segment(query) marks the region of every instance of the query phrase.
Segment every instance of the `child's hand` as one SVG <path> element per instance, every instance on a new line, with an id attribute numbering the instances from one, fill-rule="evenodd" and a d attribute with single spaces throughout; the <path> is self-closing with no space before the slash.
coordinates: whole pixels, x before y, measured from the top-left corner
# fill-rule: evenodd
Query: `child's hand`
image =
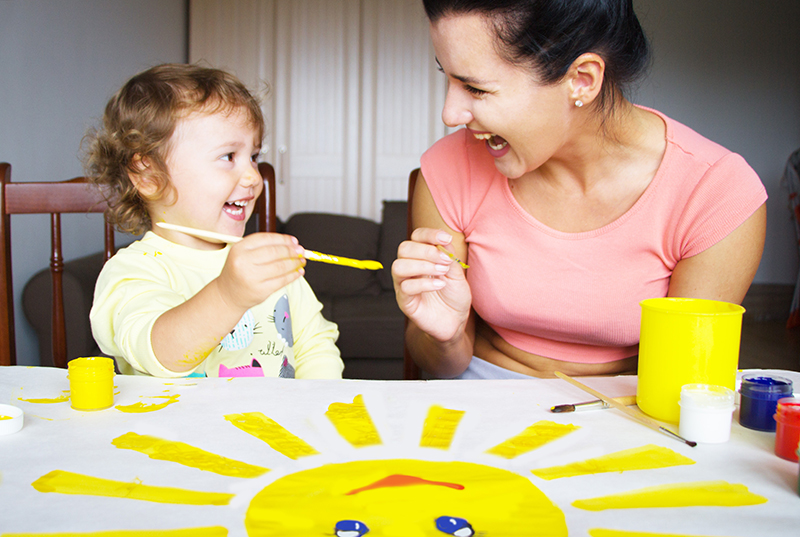
<path id="1" fill-rule="evenodd" d="M 233 245 L 220 275 L 217 279 L 222 298 L 225 303 L 244 311 L 266 300 L 271 294 L 302 276 L 306 262 L 303 256 L 304 250 L 293 236 L 274 233 L 255 233 L 245 237 L 242 241 Z"/>

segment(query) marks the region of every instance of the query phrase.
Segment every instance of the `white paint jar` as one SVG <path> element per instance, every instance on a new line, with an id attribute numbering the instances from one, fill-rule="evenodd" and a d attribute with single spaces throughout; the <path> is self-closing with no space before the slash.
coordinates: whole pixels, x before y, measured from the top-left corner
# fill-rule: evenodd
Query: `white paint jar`
<path id="1" fill-rule="evenodd" d="M 735 393 L 730 389 L 723 386 L 704 384 L 688 384 L 681 387 L 679 432 L 680 436 L 686 439 L 702 443 L 722 443 L 728 441 L 730 437 L 732 415 L 734 410 Z"/>

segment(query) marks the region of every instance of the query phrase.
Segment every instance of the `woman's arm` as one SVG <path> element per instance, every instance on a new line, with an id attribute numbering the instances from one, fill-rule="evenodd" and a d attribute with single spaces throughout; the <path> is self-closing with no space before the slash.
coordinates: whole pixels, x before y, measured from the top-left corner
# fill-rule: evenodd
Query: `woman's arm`
<path id="1" fill-rule="evenodd" d="M 463 269 L 449 257 L 438 250 L 437 245 L 444 247 L 462 261 L 467 262 L 467 247 L 464 235 L 452 230 L 442 219 L 424 179 L 420 173 L 413 195 L 412 210 L 412 238 L 399 246 L 397 259 L 391 267 L 398 305 L 410 321 L 405 336 L 410 355 L 423 370 L 440 377 L 455 377 L 467 368 L 472 357 L 475 334 L 474 320 L 471 314 L 471 293 Z"/>
<path id="2" fill-rule="evenodd" d="M 739 304 L 741 303 L 754 277 L 760 261 L 763 250 L 766 230 L 766 205 L 762 205 L 741 225 L 720 241 L 699 254 L 679 261 L 672 275 L 667 296 L 719 300 Z"/>

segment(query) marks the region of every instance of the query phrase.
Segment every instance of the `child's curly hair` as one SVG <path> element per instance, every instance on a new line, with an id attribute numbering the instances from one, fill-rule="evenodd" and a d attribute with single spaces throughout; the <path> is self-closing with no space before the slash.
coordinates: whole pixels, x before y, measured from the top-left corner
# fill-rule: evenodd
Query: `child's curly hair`
<path id="1" fill-rule="evenodd" d="M 260 139 L 264 132 L 264 119 L 259 103 L 237 78 L 223 70 L 188 64 L 162 64 L 141 72 L 129 80 L 111 99 L 106 106 L 101 127 L 88 132 L 84 160 L 87 176 L 105 191 L 109 204 L 106 217 L 121 231 L 138 235 L 149 229 L 152 224 L 145 201 L 129 177 L 141 172 L 142 163 L 147 162 L 149 178 L 157 184 L 157 192 L 151 199 L 160 199 L 169 188 L 169 177 L 166 163 L 170 140 L 178 121 L 193 112 L 214 113 L 243 108 Z"/>

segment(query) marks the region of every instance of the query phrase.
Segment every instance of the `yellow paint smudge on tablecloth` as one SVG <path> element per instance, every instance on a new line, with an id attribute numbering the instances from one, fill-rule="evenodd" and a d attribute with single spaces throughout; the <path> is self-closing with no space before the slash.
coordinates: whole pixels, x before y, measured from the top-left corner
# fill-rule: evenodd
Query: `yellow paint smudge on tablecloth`
<path id="1" fill-rule="evenodd" d="M 667 448 L 655 445 L 646 445 L 642 447 L 624 450 L 595 458 L 564 465 L 534 470 L 531 472 L 538 477 L 548 480 L 592 474 L 663 468 L 681 465 L 690 465 L 696 462 Z"/>
<path id="2" fill-rule="evenodd" d="M 269 471 L 267 468 L 252 465 L 211 453 L 185 443 L 167 440 L 152 436 L 138 434 L 131 432 L 112 440 L 112 444 L 121 449 L 128 449 L 148 455 L 152 459 L 168 461 L 230 477 L 253 478 L 260 476 Z"/>
<path id="3" fill-rule="evenodd" d="M 363 447 L 371 445 L 378 445 L 382 443 L 378 432 L 367 410 L 363 400 L 363 395 L 356 395 L 352 404 L 344 403 L 332 403 L 325 414 L 330 420 L 342 437 L 355 447 Z"/>
<path id="4" fill-rule="evenodd" d="M 53 398 L 32 398 L 28 399 L 20 397 L 19 396 L 18 400 L 31 403 L 40 404 L 47 404 L 60 403 L 69 401 L 70 397 L 70 390 L 64 390 L 60 396 Z"/>
<path id="5" fill-rule="evenodd" d="M 743 484 L 733 484 L 723 481 L 706 481 L 704 482 L 681 483 L 655 486 L 611 495 L 575 501 L 571 505 L 585 510 L 598 511 L 609 509 L 686 507 L 703 506 L 740 506 L 761 504 L 767 502 L 766 498 L 750 492 Z"/>
<path id="6" fill-rule="evenodd" d="M 519 434 L 504 441 L 491 449 L 487 450 L 487 453 L 496 455 L 508 459 L 512 459 L 520 455 L 524 454 L 562 437 L 580 428 L 580 427 L 570 424 L 560 424 L 550 421 L 543 420 L 532 425 Z"/>
<path id="7" fill-rule="evenodd" d="M 8 533 L 0 534 L 0 537 L 228 537 L 228 531 L 225 527 L 216 526 L 214 527 L 208 527 L 165 530 L 117 530 L 92 532 L 46 533 Z"/>
<path id="8" fill-rule="evenodd" d="M 265 442 L 273 449 L 294 460 L 306 456 L 318 454 L 318 451 L 309 445 L 305 441 L 291 433 L 276 422 L 259 411 L 249 413 L 224 415 L 225 419 L 241 430 Z"/>
<path id="9" fill-rule="evenodd" d="M 60 470 L 55 470 L 36 480 L 32 485 L 38 492 L 115 497 L 163 503 L 193 505 L 228 505 L 234 495 L 225 493 L 201 492 L 169 487 L 150 486 L 136 483 L 109 480 Z"/>
<path id="10" fill-rule="evenodd" d="M 129 405 L 120 405 L 114 406 L 117 410 L 128 413 L 140 413 L 157 411 L 177 402 L 181 394 L 176 394 L 169 396 L 153 396 L 152 399 L 166 399 L 165 403 L 151 404 L 140 402 Z"/>
<path id="11" fill-rule="evenodd" d="M 423 430 L 420 443 L 420 447 L 428 447 L 440 449 L 448 449 L 451 444 L 457 428 L 465 412 L 463 411 L 445 408 L 439 405 L 432 405 L 429 410 L 423 426 Z"/>

